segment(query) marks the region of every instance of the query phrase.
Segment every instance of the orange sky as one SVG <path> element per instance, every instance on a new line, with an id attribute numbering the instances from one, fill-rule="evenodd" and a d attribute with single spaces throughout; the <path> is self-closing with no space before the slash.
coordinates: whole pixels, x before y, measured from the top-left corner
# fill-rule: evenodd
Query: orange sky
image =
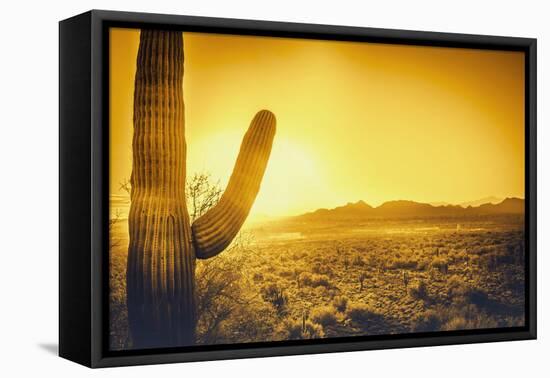
<path id="1" fill-rule="evenodd" d="M 284 215 L 300 213 L 322 207 L 330 208 L 361 199 L 372 205 L 395 199 L 408 199 L 423 202 L 442 201 L 456 203 L 494 195 L 499 197 L 524 196 L 524 55 L 518 52 L 491 51 L 244 36 L 233 36 L 184 32 L 185 72 L 183 90 L 185 103 L 188 177 L 195 172 L 206 171 L 226 185 L 239 149 L 240 142 L 255 112 L 264 108 L 273 111 L 277 118 L 277 132 L 270 161 L 258 197 L 250 215 Z M 134 76 L 139 37 L 139 30 L 111 29 L 110 74 L 111 195 L 123 195 L 118 183 L 130 177 Z"/>

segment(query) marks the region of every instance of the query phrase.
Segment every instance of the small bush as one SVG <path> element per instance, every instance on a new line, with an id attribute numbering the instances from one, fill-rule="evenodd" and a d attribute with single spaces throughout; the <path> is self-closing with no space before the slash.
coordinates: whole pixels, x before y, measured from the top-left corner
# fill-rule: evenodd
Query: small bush
<path id="1" fill-rule="evenodd" d="M 424 299 L 428 297 L 427 287 L 426 283 L 423 281 L 416 281 L 411 284 L 408 288 L 408 293 L 412 298 L 419 299 Z"/>
<path id="2" fill-rule="evenodd" d="M 473 304 L 477 306 L 486 306 L 489 301 L 488 293 L 487 292 L 483 290 L 478 288 L 468 287 L 467 291 L 465 292 L 465 296 L 469 303 Z"/>
<path id="3" fill-rule="evenodd" d="M 410 259 L 405 257 L 400 257 L 392 260 L 390 264 L 389 263 L 389 268 L 394 269 L 408 269 L 412 270 L 416 269 L 418 265 L 418 261 L 414 259 Z"/>
<path id="4" fill-rule="evenodd" d="M 293 276 L 293 271 L 289 269 L 284 269 L 284 268 L 279 270 L 278 275 L 281 277 L 289 278 Z"/>
<path id="5" fill-rule="evenodd" d="M 475 329 L 481 329 L 494 328 L 498 327 L 498 322 L 493 318 L 482 312 L 477 311 L 477 309 L 472 310 L 471 307 L 466 310 L 460 309 L 450 313 L 447 321 L 441 327 L 442 330 L 452 330 Z"/>
<path id="6" fill-rule="evenodd" d="M 302 285 L 314 287 L 323 286 L 327 288 L 331 287 L 330 283 L 330 279 L 327 275 L 321 274 L 313 274 L 306 272 L 302 272 L 299 277 L 299 281 Z"/>
<path id="7" fill-rule="evenodd" d="M 499 326 L 497 320 L 485 312 L 480 310 L 478 307 L 472 304 L 464 304 L 448 307 L 438 307 L 434 309 L 427 310 L 422 314 L 416 317 L 411 328 L 415 331 L 420 332 L 425 332 L 441 330 L 452 330 L 475 329 L 494 328 Z"/>
<path id="8" fill-rule="evenodd" d="M 291 319 L 285 319 L 281 324 L 278 329 L 283 339 L 293 340 L 302 339 L 302 321 Z"/>
<path id="9" fill-rule="evenodd" d="M 442 327 L 442 330 L 459 330 L 468 329 L 468 320 L 465 318 L 461 316 L 455 316 L 447 321 Z"/>
<path id="10" fill-rule="evenodd" d="M 485 306 L 489 301 L 488 293 L 481 289 L 473 287 L 459 280 L 459 278 L 453 278 L 449 283 L 448 295 L 451 300 L 456 303 L 461 304 L 473 304 L 479 306 Z"/>
<path id="11" fill-rule="evenodd" d="M 414 319 L 412 327 L 413 331 L 420 332 L 426 332 L 437 331 L 441 326 L 442 322 L 441 315 L 436 311 L 432 309 L 430 309 L 421 314 L 420 314 Z"/>
<path id="12" fill-rule="evenodd" d="M 284 292 L 284 290 L 274 283 L 271 283 L 261 288 L 261 293 L 264 300 L 272 304 L 279 314 L 282 314 L 286 312 L 286 308 L 288 300 L 287 296 Z"/>
<path id="13" fill-rule="evenodd" d="M 464 250 L 461 250 L 455 254 L 455 258 L 460 261 L 467 261 L 469 260 L 469 256 L 466 250 L 462 249 Z"/>
<path id="14" fill-rule="evenodd" d="M 429 266 L 430 264 L 428 259 L 424 258 L 418 260 L 416 269 L 418 270 L 422 270 L 422 271 L 426 270 Z"/>
<path id="15" fill-rule="evenodd" d="M 310 319 L 305 320 L 285 319 L 280 325 L 277 330 L 278 338 L 282 340 L 292 340 L 307 339 L 320 338 L 324 337 L 324 332 L 322 326 L 314 323 Z"/>
<path id="16" fill-rule="evenodd" d="M 336 296 L 333 301 L 333 306 L 338 310 L 336 311 L 342 312 L 342 313 L 346 311 L 347 306 L 348 302 L 348 298 L 345 296 Z"/>
<path id="17" fill-rule="evenodd" d="M 318 262 L 316 262 L 311 268 L 312 273 L 320 274 L 322 269 L 322 265 Z"/>
<path id="18" fill-rule="evenodd" d="M 302 332 L 302 338 L 306 339 L 321 338 L 325 336 L 324 332 L 321 326 L 317 324 L 314 323 L 308 319 L 307 321 L 306 319 Z"/>
<path id="19" fill-rule="evenodd" d="M 365 265 L 365 263 L 362 258 L 361 256 L 357 255 L 353 257 L 352 264 L 354 266 L 361 267 Z"/>
<path id="20" fill-rule="evenodd" d="M 440 273 L 444 273 L 445 275 L 448 271 L 448 267 L 449 265 L 447 259 L 442 257 L 437 257 L 432 261 L 431 266 L 432 268 L 437 269 Z"/>
<path id="21" fill-rule="evenodd" d="M 348 305 L 346 312 L 346 317 L 357 323 L 365 323 L 369 321 L 372 317 L 378 315 L 369 305 L 360 303 L 356 303 Z"/>
<path id="22" fill-rule="evenodd" d="M 463 278 L 457 275 L 453 275 L 448 278 L 446 283 L 447 291 L 447 295 L 450 300 L 456 301 L 462 296 L 465 289 L 466 284 Z"/>
<path id="23" fill-rule="evenodd" d="M 324 327 L 336 324 L 337 323 L 336 310 L 333 306 L 324 306 L 318 307 L 313 309 L 310 314 L 312 321 L 323 326 Z"/>
<path id="24" fill-rule="evenodd" d="M 330 290 L 326 288 L 328 287 L 322 286 L 318 286 L 313 288 L 313 294 L 318 298 L 328 298 L 330 295 Z"/>
<path id="25" fill-rule="evenodd" d="M 518 253 L 514 253 L 514 249 L 510 247 L 510 249 L 495 249 L 488 253 L 481 256 L 479 261 L 480 265 L 489 271 L 497 271 L 503 267 L 501 266 L 508 264 L 521 263 L 523 259 L 517 257 L 521 255 L 520 254 L 519 248 L 517 252 Z"/>

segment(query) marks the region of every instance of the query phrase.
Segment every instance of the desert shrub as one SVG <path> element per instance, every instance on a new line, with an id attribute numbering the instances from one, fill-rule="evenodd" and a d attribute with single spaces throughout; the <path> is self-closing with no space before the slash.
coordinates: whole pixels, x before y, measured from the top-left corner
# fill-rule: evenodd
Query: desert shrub
<path id="1" fill-rule="evenodd" d="M 304 326 L 302 332 L 302 338 L 312 339 L 313 338 L 321 338 L 325 336 L 323 330 L 321 326 L 310 321 L 311 320 L 307 320 L 304 322 Z"/>
<path id="2" fill-rule="evenodd" d="M 419 270 L 425 270 L 430 266 L 430 262 L 429 259 L 425 258 L 421 258 L 417 260 L 417 265 L 416 269 Z"/>
<path id="3" fill-rule="evenodd" d="M 447 287 L 450 289 L 461 286 L 464 284 L 464 279 L 458 275 L 454 274 L 447 278 Z"/>
<path id="4" fill-rule="evenodd" d="M 333 300 L 333 306 L 335 307 L 337 311 L 342 312 L 342 313 L 346 311 L 347 306 L 348 302 L 348 298 L 345 296 L 336 296 Z"/>
<path id="5" fill-rule="evenodd" d="M 294 278 L 298 279 L 300 275 L 303 271 L 302 269 L 295 267 L 292 271 L 293 274 L 292 274 Z"/>
<path id="6" fill-rule="evenodd" d="M 225 337 L 223 323 L 227 322 L 241 306 L 245 306 L 251 298 L 245 289 L 247 285 L 241 269 L 245 256 L 228 252 L 224 254 L 211 259 L 198 261 L 196 270 L 197 312 L 199 316 L 197 327 L 197 338 L 199 343 L 211 343 L 218 342 Z"/>
<path id="7" fill-rule="evenodd" d="M 331 306 L 324 306 L 318 307 L 313 309 L 310 313 L 310 317 L 312 321 L 323 326 L 324 327 L 336 324 L 337 322 L 336 309 Z"/>
<path id="8" fill-rule="evenodd" d="M 303 319 L 299 320 L 286 318 L 288 319 L 283 320 L 277 329 L 277 333 L 276 338 L 282 340 L 290 340 L 307 339 L 320 338 L 324 337 L 324 333 L 323 329 L 321 325 L 317 324 L 308 319 Z"/>
<path id="9" fill-rule="evenodd" d="M 390 263 L 388 267 L 392 269 L 416 269 L 418 265 L 418 261 L 417 260 L 405 257 L 397 257 L 399 258 L 394 258 Z"/>
<path id="10" fill-rule="evenodd" d="M 424 299 L 428 297 L 427 287 L 426 283 L 423 281 L 416 281 L 409 285 L 408 288 L 408 293 L 412 298 L 417 299 Z"/>
<path id="11" fill-rule="evenodd" d="M 272 339 L 273 334 L 278 324 L 278 319 L 275 312 L 270 304 L 258 297 L 245 304 L 241 304 L 236 307 L 227 318 L 214 328 L 202 329 L 200 332 L 203 337 L 198 342 L 209 344 L 214 343 L 225 343 L 258 342 Z M 208 339 L 203 336 L 210 336 Z"/>
<path id="12" fill-rule="evenodd" d="M 278 331 L 283 334 L 283 339 L 287 339 L 291 340 L 302 339 L 302 321 L 291 319 L 285 319 L 279 327 Z"/>
<path id="13" fill-rule="evenodd" d="M 380 264 L 380 258 L 377 253 L 370 253 L 367 258 L 367 262 L 366 262 L 369 267 L 378 267 Z"/>
<path id="14" fill-rule="evenodd" d="M 371 306 L 361 303 L 353 303 L 348 305 L 345 313 L 347 318 L 351 319 L 353 321 L 359 323 L 366 323 L 374 316 L 378 316 L 377 312 L 373 310 Z"/>
<path id="15" fill-rule="evenodd" d="M 462 276 L 455 274 L 452 275 L 448 276 L 446 280 L 447 294 L 451 297 L 453 296 L 455 291 L 461 287 L 465 285 L 465 280 Z"/>
<path id="16" fill-rule="evenodd" d="M 434 258 L 430 265 L 431 265 L 431 267 L 437 270 L 441 273 L 447 274 L 448 270 L 448 266 L 449 264 L 447 259 L 443 257 L 437 257 L 435 258 Z"/>
<path id="17" fill-rule="evenodd" d="M 451 280 L 448 281 L 448 289 L 447 293 L 449 298 L 454 302 L 458 304 L 473 304 L 479 306 L 486 306 L 489 302 L 489 298 L 487 292 L 481 289 L 473 287 L 463 281 L 457 276 L 453 276 Z"/>
<path id="18" fill-rule="evenodd" d="M 285 268 L 278 270 L 278 275 L 281 277 L 289 278 L 293 276 L 293 271 L 289 269 L 283 269 Z"/>
<path id="19" fill-rule="evenodd" d="M 312 272 L 316 274 L 329 275 L 333 275 L 333 271 L 331 267 L 329 265 L 316 262 L 312 267 Z"/>
<path id="20" fill-rule="evenodd" d="M 350 260 L 348 256 L 346 255 L 345 255 L 341 257 L 341 262 L 344 267 L 345 270 L 347 270 L 350 264 Z"/>
<path id="21" fill-rule="evenodd" d="M 364 286 L 364 282 L 366 278 L 367 280 L 367 274 L 365 272 L 361 272 L 358 277 L 358 280 L 360 284 L 360 290 L 363 290 Z"/>
<path id="22" fill-rule="evenodd" d="M 486 269 L 491 272 L 499 270 L 503 265 L 510 264 L 523 264 L 523 256 L 520 248 L 516 249 L 512 246 L 508 246 L 507 248 L 495 248 L 491 250 L 491 252 L 486 253 L 480 256 L 479 264 Z"/>
<path id="23" fill-rule="evenodd" d="M 524 286 L 525 282 L 524 277 L 523 270 L 519 273 L 513 269 L 507 269 L 504 274 L 504 284 L 507 289 L 520 295 L 524 290 Z"/>
<path id="24" fill-rule="evenodd" d="M 476 305 L 470 304 L 463 304 L 459 305 L 453 305 L 449 307 L 438 307 L 434 309 L 430 309 L 421 314 L 414 319 L 412 326 L 413 331 L 420 332 L 443 330 L 447 331 L 454 330 L 473 329 L 494 328 L 499 326 L 498 321 L 485 312 L 479 309 Z"/>
<path id="25" fill-rule="evenodd" d="M 357 255 L 355 255 L 351 262 L 352 266 L 354 266 L 361 267 L 365 265 L 365 263 L 361 256 Z"/>
<path id="26" fill-rule="evenodd" d="M 324 266 L 323 266 L 320 272 L 322 273 L 320 274 L 324 274 L 329 276 L 332 277 L 334 276 L 334 272 L 332 268 L 330 266 L 326 265 Z"/>
<path id="27" fill-rule="evenodd" d="M 198 264 L 197 271 L 197 302 L 198 309 L 197 338 L 197 344 L 227 343 L 260 341 L 270 338 L 275 327 L 276 314 L 272 305 L 248 289 L 251 283 L 245 277 L 240 270 L 246 257 L 242 252 L 235 255 L 229 253 L 207 260 L 202 261 Z"/>
<path id="28" fill-rule="evenodd" d="M 109 260 L 110 265 L 109 274 L 109 279 L 110 291 L 109 289 L 110 304 L 109 308 L 110 314 L 110 346 L 114 349 L 126 349 L 130 341 L 128 327 L 126 297 L 126 262 L 127 248 L 123 248 L 124 244 L 121 240 L 111 237 L 110 243 Z M 109 227 L 110 231 L 118 221 L 118 215 L 116 220 L 110 219 Z"/>
<path id="29" fill-rule="evenodd" d="M 455 258 L 460 261 L 467 261 L 469 260 L 469 256 L 466 250 L 464 249 L 461 250 L 455 254 Z"/>
<path id="30" fill-rule="evenodd" d="M 311 272 L 314 273 L 319 274 L 321 270 L 322 266 L 321 263 L 317 262 L 316 262 L 312 265 L 311 270 Z"/>
<path id="31" fill-rule="evenodd" d="M 426 332 L 437 331 L 441 327 L 442 321 L 440 313 L 432 309 L 429 309 L 415 317 L 412 324 L 412 330 L 416 332 Z"/>
<path id="32" fill-rule="evenodd" d="M 315 287 L 319 286 L 330 287 L 330 278 L 327 276 L 323 274 L 314 274 L 311 280 L 311 286 Z"/>
<path id="33" fill-rule="evenodd" d="M 270 283 L 262 287 L 260 291 L 263 299 L 274 307 L 278 314 L 281 315 L 286 312 L 286 307 L 288 302 L 288 298 L 283 289 L 278 284 L 274 283 Z"/>
<path id="34" fill-rule="evenodd" d="M 475 288 L 470 286 L 467 286 L 464 295 L 468 302 L 477 306 L 486 306 L 489 301 L 488 293 L 485 291 L 479 288 Z"/>
<path id="35" fill-rule="evenodd" d="M 467 329 L 468 327 L 468 320 L 465 318 L 461 316 L 455 316 L 447 321 L 441 328 L 443 330 L 460 330 Z"/>
<path id="36" fill-rule="evenodd" d="M 496 320 L 478 309 L 475 305 L 464 306 L 458 306 L 451 308 L 446 315 L 447 319 L 441 327 L 441 330 L 453 330 L 474 329 L 495 328 L 499 326 Z"/>
<path id="37" fill-rule="evenodd" d="M 331 286 L 330 283 L 330 279 L 327 275 L 321 274 L 313 274 L 306 272 L 302 272 L 299 277 L 299 281 L 302 285 L 314 287 L 323 286 L 327 288 Z"/>
<path id="38" fill-rule="evenodd" d="M 452 275 L 447 281 L 447 298 L 456 303 L 460 303 L 465 301 L 465 294 L 467 290 L 467 284 L 465 283 L 463 278 L 457 275 Z"/>
<path id="39" fill-rule="evenodd" d="M 300 285 L 309 286 L 311 286 L 312 274 L 309 272 L 301 272 L 298 277 L 298 281 Z"/>
<path id="40" fill-rule="evenodd" d="M 318 286 L 313 288 L 313 292 L 315 297 L 318 298 L 326 298 L 330 297 L 330 291 L 327 287 L 323 286 Z"/>

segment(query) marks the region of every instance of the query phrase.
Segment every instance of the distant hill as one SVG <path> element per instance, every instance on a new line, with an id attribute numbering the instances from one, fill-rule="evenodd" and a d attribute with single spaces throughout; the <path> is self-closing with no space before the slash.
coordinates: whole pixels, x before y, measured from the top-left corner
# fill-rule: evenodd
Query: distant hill
<path id="1" fill-rule="evenodd" d="M 451 203 L 445 202 L 441 201 L 443 202 L 430 202 L 429 204 L 436 207 L 439 206 L 446 206 L 451 205 Z"/>
<path id="2" fill-rule="evenodd" d="M 506 198 L 501 202 L 497 204 L 485 204 L 481 205 L 476 208 L 469 208 L 473 211 L 476 210 L 483 213 L 502 214 L 513 214 L 524 213 L 525 206 L 525 202 L 523 199 L 515 198 Z"/>
<path id="3" fill-rule="evenodd" d="M 375 218 L 420 218 L 443 217 L 462 217 L 507 214 L 524 214 L 524 200 L 517 198 L 507 198 L 497 204 L 487 203 L 477 206 L 469 206 L 465 208 L 459 205 L 449 205 L 435 206 L 431 204 L 404 200 L 399 200 L 386 202 L 377 207 L 373 207 L 362 201 L 352 203 L 332 209 L 321 209 L 291 218 L 295 220 L 312 221 L 335 220 L 355 220 Z"/>
<path id="4" fill-rule="evenodd" d="M 469 207 L 477 207 L 481 205 L 488 204 L 498 204 L 502 202 L 503 200 L 504 199 L 493 196 L 489 196 L 491 197 L 487 197 L 473 201 L 465 202 L 458 204 L 464 208 Z"/>

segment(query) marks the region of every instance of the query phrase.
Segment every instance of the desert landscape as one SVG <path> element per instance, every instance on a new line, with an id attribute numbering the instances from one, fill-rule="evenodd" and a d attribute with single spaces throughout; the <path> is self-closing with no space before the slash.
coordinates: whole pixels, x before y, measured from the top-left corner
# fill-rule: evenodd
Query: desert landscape
<path id="1" fill-rule="evenodd" d="M 378 335 L 520 326 L 524 325 L 524 200 L 508 198 L 497 204 L 488 203 L 476 206 L 435 206 L 407 201 L 393 201 L 374 208 L 361 201 L 333 209 L 323 209 L 298 216 L 263 221 L 248 225 L 225 253 L 209 260 L 198 260 L 197 271 L 198 320 L 197 339 L 198 344 L 219 344 L 366 335 Z M 111 257 L 111 348 L 116 349 L 133 348 L 126 321 L 125 286 L 127 243 L 127 224 L 120 219 L 113 222 Z"/>
<path id="2" fill-rule="evenodd" d="M 490 329 L 525 325 L 525 169 L 524 58 L 523 53 L 340 41 L 213 34 L 150 29 L 114 28 L 110 30 L 109 84 L 110 306 L 110 350 L 138 350 L 189 346 Z"/>

